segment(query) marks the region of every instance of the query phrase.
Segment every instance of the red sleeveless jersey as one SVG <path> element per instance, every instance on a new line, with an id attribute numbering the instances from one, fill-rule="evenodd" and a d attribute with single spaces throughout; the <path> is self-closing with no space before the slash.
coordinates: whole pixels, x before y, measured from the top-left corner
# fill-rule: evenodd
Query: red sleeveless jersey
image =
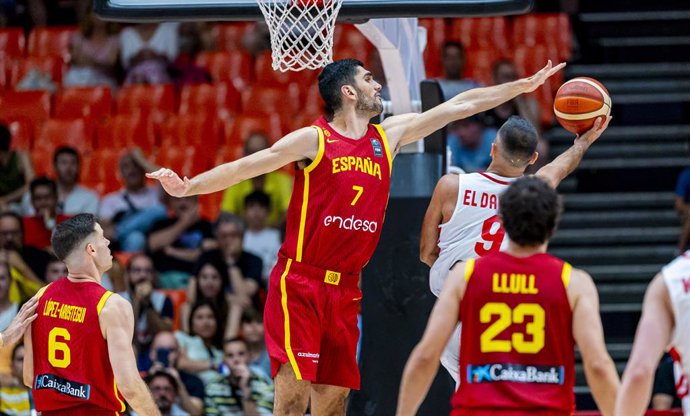
<path id="1" fill-rule="evenodd" d="M 40 295 L 37 311 L 38 316 L 32 325 L 32 339 L 34 370 L 33 381 L 33 394 L 37 410 L 44 411 L 67 409 L 72 408 L 79 409 L 81 414 L 108 415 L 116 415 L 125 410 L 124 399 L 117 389 L 113 372 L 109 359 L 107 343 L 102 334 L 99 322 L 99 314 L 107 299 L 112 294 L 96 282 L 74 283 L 65 277 L 47 286 Z"/>
<path id="2" fill-rule="evenodd" d="M 572 334 L 572 314 L 567 294 L 571 265 L 548 254 L 538 254 L 523 258 L 514 257 L 506 253 L 497 252 L 468 263 L 467 286 L 460 307 L 460 319 L 462 323 L 460 358 L 460 387 L 452 399 L 455 415 L 481 415 L 483 410 L 489 412 L 499 410 L 514 414 L 543 413 L 554 415 L 571 414 L 574 410 L 574 340 Z"/>
<path id="3" fill-rule="evenodd" d="M 323 117 L 313 123 L 319 133 L 319 146 L 318 155 L 310 165 L 297 173 L 287 215 L 286 237 L 280 251 L 282 256 L 320 268 L 345 274 L 358 274 L 371 258 L 379 240 L 389 196 L 392 159 L 385 133 L 379 125 L 369 125 L 366 134 L 357 140 L 339 135 Z"/>

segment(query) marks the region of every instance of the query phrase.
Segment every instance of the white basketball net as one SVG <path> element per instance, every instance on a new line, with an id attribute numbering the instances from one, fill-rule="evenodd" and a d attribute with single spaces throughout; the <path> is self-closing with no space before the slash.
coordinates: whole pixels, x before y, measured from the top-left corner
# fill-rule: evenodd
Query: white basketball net
<path id="1" fill-rule="evenodd" d="M 333 49 L 333 37 L 336 19 L 343 0 L 257 0 L 269 28 L 272 50 L 272 68 L 283 72 L 307 69 L 317 69 L 325 66 L 332 61 Z"/>

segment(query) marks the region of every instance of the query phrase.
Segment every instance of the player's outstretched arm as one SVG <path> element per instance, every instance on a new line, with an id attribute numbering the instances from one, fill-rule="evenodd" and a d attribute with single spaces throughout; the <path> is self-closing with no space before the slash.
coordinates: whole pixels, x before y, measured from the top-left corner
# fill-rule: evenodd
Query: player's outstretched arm
<path id="1" fill-rule="evenodd" d="M 458 322 L 459 306 L 465 287 L 464 275 L 466 266 L 458 266 L 452 270 L 433 309 L 422 339 L 413 350 L 408 360 L 403 373 L 398 400 L 396 416 L 412 416 L 417 414 L 417 410 L 421 404 L 437 372 L 441 355 Z"/>
<path id="2" fill-rule="evenodd" d="M 576 137 L 573 145 L 550 163 L 544 166 L 534 174 L 548 182 L 553 188 L 557 188 L 560 183 L 564 179 L 574 171 L 583 159 L 584 155 L 591 145 L 601 136 L 608 126 L 613 117 L 609 116 L 604 120 L 598 118 L 591 129 L 583 134 Z"/>
<path id="3" fill-rule="evenodd" d="M 460 93 L 448 101 L 420 114 L 405 114 L 387 118 L 382 124 L 392 149 L 396 150 L 400 147 L 423 138 L 453 121 L 465 118 L 490 109 L 510 100 L 521 94 L 531 92 L 535 90 L 554 74 L 562 69 L 567 64 L 561 63 L 554 67 L 549 59 L 545 67 L 530 77 L 494 86 L 473 89 Z"/>
<path id="4" fill-rule="evenodd" d="M 132 347 L 132 343 L 134 327 L 134 318 L 131 304 L 117 294 L 113 294 L 106 302 L 99 316 L 100 325 L 106 339 L 108 346 L 109 359 L 112 367 L 117 386 L 119 390 L 133 409 L 140 415 L 161 415 L 146 385 L 139 375 Z"/>
<path id="5" fill-rule="evenodd" d="M 599 310 L 599 300 L 596 287 L 590 276 L 582 270 L 573 269 L 568 289 L 568 294 L 573 314 L 573 337 L 581 352 L 586 378 L 598 407 L 604 416 L 612 416 L 617 393 L 619 386 L 619 378 L 614 364 L 606 348 Z"/>
<path id="6" fill-rule="evenodd" d="M 242 181 L 276 170 L 290 163 L 306 159 L 314 160 L 318 153 L 318 134 L 315 128 L 307 127 L 295 131 L 285 136 L 269 148 L 228 163 L 223 164 L 190 179 L 186 177 L 181 178 L 171 169 L 163 168 L 145 175 L 149 178 L 159 180 L 164 189 L 171 195 L 177 197 L 211 193 L 223 190 Z"/>
<path id="7" fill-rule="evenodd" d="M 438 258 L 440 250 L 438 246 L 438 242 L 440 233 L 439 229 L 439 225 L 443 223 L 444 213 L 444 209 L 447 209 L 446 205 L 451 206 L 450 201 L 457 201 L 459 175 L 455 174 L 446 174 L 440 179 L 435 188 L 429 205 L 424 218 L 420 238 L 420 260 L 424 263 L 431 267 Z"/>
<path id="8" fill-rule="evenodd" d="M 658 274 L 650 284 L 644 299 L 642 315 L 637 329 L 632 351 L 623 376 L 621 390 L 616 401 L 615 415 L 622 416 L 630 416 L 643 415 L 646 411 L 650 399 L 656 369 L 664 351 L 671 339 L 674 320 L 668 292 L 662 275 Z"/>

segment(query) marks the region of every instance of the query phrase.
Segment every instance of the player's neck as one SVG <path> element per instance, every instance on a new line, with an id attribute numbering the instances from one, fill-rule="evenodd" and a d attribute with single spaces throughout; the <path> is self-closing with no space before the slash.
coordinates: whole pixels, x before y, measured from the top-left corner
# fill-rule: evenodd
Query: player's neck
<path id="1" fill-rule="evenodd" d="M 492 173 L 502 177 L 511 178 L 520 177 L 524 175 L 524 169 L 505 165 L 493 160 L 486 170 L 487 173 Z"/>
<path id="2" fill-rule="evenodd" d="M 523 246 L 516 243 L 510 240 L 507 250 L 504 251 L 510 255 L 516 257 L 528 257 L 532 255 L 537 254 L 546 253 L 548 246 L 548 241 L 542 244 L 537 246 Z"/>
<path id="3" fill-rule="evenodd" d="M 101 274 L 95 265 L 88 265 L 84 264 L 82 265 L 72 265 L 72 267 L 68 267 L 68 273 L 67 278 L 72 282 L 78 283 L 83 282 L 95 282 L 99 284 L 101 283 Z"/>
<path id="4" fill-rule="evenodd" d="M 367 133 L 370 118 L 368 118 L 359 114 L 355 111 L 348 111 L 344 110 L 337 113 L 329 124 L 337 133 L 347 138 L 356 139 L 362 138 Z"/>

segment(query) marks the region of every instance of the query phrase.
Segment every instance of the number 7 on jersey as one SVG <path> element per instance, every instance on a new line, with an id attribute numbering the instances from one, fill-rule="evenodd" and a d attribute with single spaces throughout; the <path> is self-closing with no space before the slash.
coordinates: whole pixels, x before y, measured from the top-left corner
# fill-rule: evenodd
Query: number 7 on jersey
<path id="1" fill-rule="evenodd" d="M 362 194 L 364 190 L 364 187 L 355 185 L 351 188 L 355 191 L 356 191 L 356 194 L 354 198 L 351 203 L 351 206 L 355 206 Z"/>

